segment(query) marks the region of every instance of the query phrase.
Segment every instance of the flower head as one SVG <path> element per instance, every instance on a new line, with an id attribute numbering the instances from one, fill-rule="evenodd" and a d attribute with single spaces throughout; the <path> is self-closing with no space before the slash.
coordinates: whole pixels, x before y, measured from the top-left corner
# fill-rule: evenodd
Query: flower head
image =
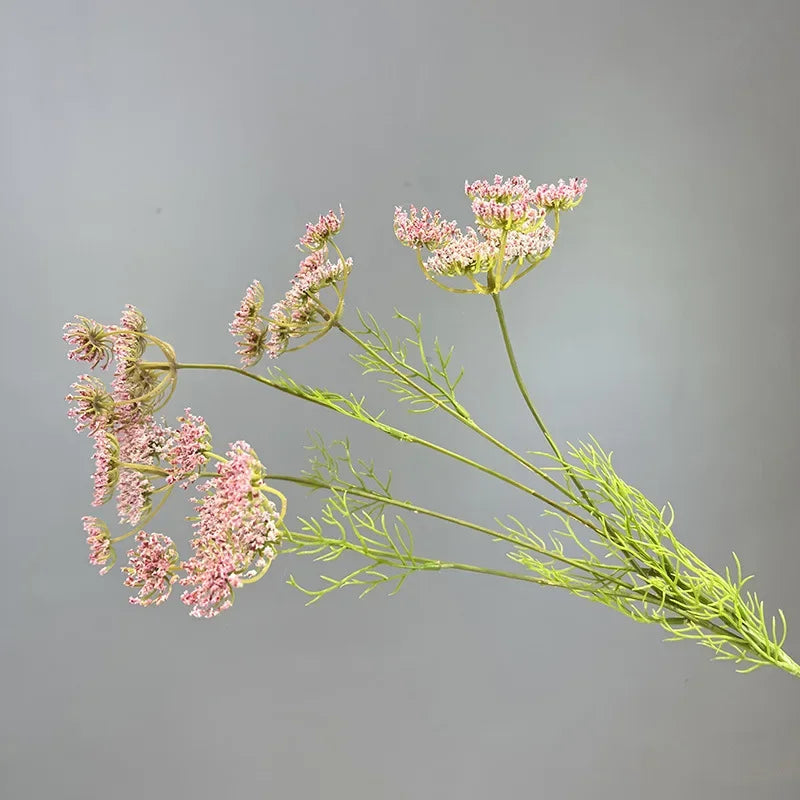
<path id="1" fill-rule="evenodd" d="M 160 349 L 170 364 L 175 362 L 175 353 L 169 345 L 146 333 L 146 321 L 142 313 L 133 306 L 127 305 L 122 316 L 120 326 L 115 328 L 114 353 L 116 365 L 111 385 L 112 393 L 116 406 L 116 416 L 120 425 L 138 422 L 165 405 L 171 395 L 177 379 L 175 369 L 160 371 L 142 366 L 142 358 L 148 346 L 152 343 Z"/>
<path id="2" fill-rule="evenodd" d="M 157 423 L 153 417 L 149 415 L 140 417 L 118 428 L 116 435 L 119 447 L 120 462 L 138 465 L 145 468 L 144 470 L 129 467 L 120 469 L 117 493 L 117 508 L 120 521 L 135 525 L 149 512 L 154 487 L 144 474 L 161 454 L 171 432 Z"/>
<path id="3" fill-rule="evenodd" d="M 87 430 L 92 435 L 110 423 L 114 412 L 114 401 L 102 381 L 92 376 L 85 374 L 80 376 L 78 381 L 72 385 L 74 393 L 66 396 L 67 401 L 73 403 L 72 407 L 68 410 L 68 416 L 76 421 L 76 431 Z"/>
<path id="4" fill-rule="evenodd" d="M 522 233 L 518 231 L 509 231 L 506 238 L 504 253 L 504 260 L 533 261 L 541 258 L 554 245 L 555 235 L 554 230 L 546 224 L 541 224 L 531 233 Z M 499 251 L 501 240 L 501 233 L 496 229 L 485 229 L 484 234 L 495 255 Z"/>
<path id="5" fill-rule="evenodd" d="M 108 429 L 101 428 L 94 433 L 94 452 L 93 456 L 95 467 L 93 475 L 94 492 L 92 505 L 96 507 L 104 504 L 110 499 L 117 484 L 119 477 L 118 463 L 119 459 L 119 446 L 116 438 Z"/>
<path id="6" fill-rule="evenodd" d="M 442 219 L 440 211 L 431 212 L 426 206 L 419 211 L 412 204 L 408 213 L 400 207 L 395 207 L 394 224 L 394 231 L 396 236 L 401 243 L 409 247 L 420 248 L 424 247 L 430 250 L 434 250 L 444 246 L 455 236 L 458 230 L 456 221 L 448 222 Z"/>
<path id="7" fill-rule="evenodd" d="M 265 353 L 274 359 L 287 350 L 291 339 L 309 336 L 319 338 L 329 329 L 338 317 L 343 304 L 344 291 L 342 287 L 352 268 L 352 259 L 340 257 L 335 263 L 329 260 L 327 243 L 341 228 L 343 213 L 340 206 L 341 218 L 332 211 L 320 217 L 317 224 L 309 224 L 298 248 L 306 247 L 310 252 L 301 262 L 288 290 L 280 301 L 274 303 L 266 317 L 261 315 L 264 298 L 262 285 L 255 280 L 248 289 L 229 327 L 231 334 L 239 337 L 237 352 L 244 366 L 254 366 Z M 319 293 L 327 287 L 333 287 L 338 297 L 336 308 L 330 311 L 320 302 Z"/>
<path id="8" fill-rule="evenodd" d="M 247 289 L 238 309 L 235 313 L 233 321 L 230 323 L 229 328 L 231 334 L 236 336 L 246 332 L 256 323 L 261 319 L 259 315 L 264 301 L 264 293 L 262 284 L 258 280 L 254 280 Z"/>
<path id="9" fill-rule="evenodd" d="M 63 339 L 74 348 L 68 354 L 68 358 L 74 360 L 86 363 L 93 369 L 98 366 L 105 369 L 111 361 L 113 354 L 113 339 L 109 329 L 93 320 L 77 315 L 74 322 L 65 323 Z"/>
<path id="10" fill-rule="evenodd" d="M 259 362 L 264 353 L 267 348 L 268 337 L 269 333 L 266 327 L 263 323 L 259 322 L 240 334 L 241 335 L 236 352 L 243 366 L 253 366 Z"/>
<path id="11" fill-rule="evenodd" d="M 466 234 L 457 229 L 456 233 L 448 243 L 433 253 L 425 263 L 425 270 L 434 275 L 455 276 L 484 271 L 489 267 L 490 263 L 496 252 L 496 248 L 493 243 L 480 237 L 474 229 L 468 228 Z"/>
<path id="12" fill-rule="evenodd" d="M 87 534 L 87 543 L 89 547 L 89 563 L 95 566 L 101 566 L 100 574 L 106 574 L 111 568 L 116 560 L 116 556 L 110 540 L 110 535 L 106 524 L 94 516 L 84 516 L 82 520 L 84 529 Z"/>
<path id="13" fill-rule="evenodd" d="M 233 604 L 234 589 L 264 573 L 274 557 L 281 538 L 279 528 L 280 516 L 274 504 L 265 495 L 264 468 L 247 442 L 239 441 L 232 444 L 227 454 L 228 460 L 217 465 L 218 476 L 198 487 L 205 495 L 196 501 L 198 516 L 194 525 L 196 533 L 192 541 L 194 556 L 181 565 L 187 574 L 180 582 L 189 588 L 182 594 L 182 601 L 192 607 L 191 615 L 201 617 L 212 617 Z"/>
<path id="14" fill-rule="evenodd" d="M 313 224 L 309 222 L 306 226 L 306 231 L 300 240 L 300 246 L 303 246 L 313 251 L 325 246 L 328 240 L 338 234 L 341 229 L 344 219 L 344 213 L 340 204 L 338 217 L 332 209 L 326 214 L 320 216 L 318 222 Z"/>
<path id="15" fill-rule="evenodd" d="M 431 212 L 425 207 L 419 213 L 413 205 L 408 213 L 397 206 L 395 210 L 395 233 L 401 242 L 418 250 L 425 246 L 433 252 L 424 262 L 417 256 L 425 276 L 442 288 L 450 291 L 483 294 L 503 291 L 528 273 L 552 251 L 559 228 L 559 211 L 572 208 L 579 203 L 587 184 L 585 178 L 532 188 L 530 181 L 520 174 L 506 179 L 497 174 L 492 181 L 482 179 L 465 183 L 465 193 L 470 198 L 477 225 L 463 232 L 453 223 L 443 222 L 439 211 Z M 438 278 L 468 276 L 473 288 L 451 288 Z M 548 212 L 555 212 L 554 228 L 547 225 Z M 477 273 L 486 272 L 485 284 L 477 279 Z"/>
<path id="16" fill-rule="evenodd" d="M 560 179 L 557 185 L 551 184 L 543 184 L 537 187 L 533 195 L 533 202 L 547 211 L 556 210 L 569 210 L 579 204 L 588 185 L 586 178 L 572 178 L 566 182 Z"/>
<path id="17" fill-rule="evenodd" d="M 208 460 L 211 449 L 211 436 L 208 427 L 203 418 L 192 414 L 190 409 L 186 407 L 184 416 L 177 418 L 182 427 L 176 432 L 172 432 L 164 447 L 164 458 L 171 468 L 170 474 L 165 478 L 168 484 L 183 481 L 184 487 L 196 479 L 198 472 Z"/>
<path id="18" fill-rule="evenodd" d="M 534 204 L 530 182 L 522 176 L 516 176 L 506 180 L 497 174 L 492 184 L 485 180 L 479 180 L 465 185 L 465 192 L 472 201 L 472 209 L 478 223 L 481 227 L 530 233 L 543 221 L 544 212 Z"/>
<path id="19" fill-rule="evenodd" d="M 139 589 L 138 595 L 130 597 L 130 603 L 142 606 L 159 605 L 166 600 L 171 592 L 172 586 L 178 579 L 179 557 L 173 541 L 164 534 L 141 531 L 136 535 L 137 547 L 128 551 L 129 564 L 121 569 L 128 574 L 123 584 L 128 587 Z"/>
<path id="20" fill-rule="evenodd" d="M 297 273 L 292 279 L 292 286 L 287 296 L 301 301 L 306 297 L 316 295 L 324 288 L 346 278 L 349 274 L 353 263 L 351 257 L 345 260 L 339 259 L 335 264 L 327 259 L 327 250 L 323 248 L 312 253 L 301 262 Z"/>

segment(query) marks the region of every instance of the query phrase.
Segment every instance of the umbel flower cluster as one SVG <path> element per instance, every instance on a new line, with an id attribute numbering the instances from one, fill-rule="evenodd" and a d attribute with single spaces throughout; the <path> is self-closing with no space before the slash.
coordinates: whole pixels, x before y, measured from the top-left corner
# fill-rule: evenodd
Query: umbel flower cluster
<path id="1" fill-rule="evenodd" d="M 396 592 L 411 574 L 448 569 L 554 587 L 612 608 L 638 622 L 662 627 L 672 639 L 693 640 L 746 671 L 771 665 L 800 678 L 800 667 L 783 650 L 787 627 L 782 613 L 769 619 L 734 554 L 732 566 L 716 572 L 676 538 L 671 506 L 657 506 L 616 473 L 610 456 L 594 440 L 561 447 L 551 435 L 525 383 L 514 350 L 500 295 L 550 256 L 559 238 L 562 214 L 579 206 L 588 186 L 584 178 L 534 186 L 525 177 L 495 178 L 465 183 L 474 223 L 465 228 L 426 207 L 395 208 L 393 228 L 397 240 L 413 250 L 425 279 L 446 291 L 491 298 L 514 384 L 547 450 L 531 452 L 528 435 L 520 433 L 520 444 L 504 442 L 479 422 L 460 400 L 458 386 L 464 372 L 453 368 L 453 352 L 424 339 L 421 319 L 395 313 L 405 335 L 395 338 L 371 315 L 358 311 L 356 328 L 343 321 L 346 288 L 354 263 L 336 244 L 345 218 L 341 207 L 308 224 L 297 246 L 304 254 L 284 296 L 265 309 L 264 286 L 256 279 L 249 285 L 230 324 L 240 364 L 181 363 L 170 344 L 151 334 L 139 309 L 126 307 L 118 324 L 102 324 L 80 315 L 64 327 L 70 357 L 84 369 L 67 398 L 75 428 L 89 437 L 93 447 L 92 506 L 115 505 L 121 532 L 112 535 L 107 521 L 91 515 L 83 518 L 90 563 L 106 573 L 115 565 L 117 545 L 130 539 L 126 564 L 121 567 L 132 604 L 146 606 L 163 604 L 176 584 L 193 617 L 212 617 L 232 606 L 236 590 L 263 577 L 275 557 L 311 555 L 324 562 L 350 561 L 340 576 L 323 575 L 320 588 L 301 587 L 291 576 L 289 582 L 315 602 L 334 590 L 357 585 L 363 595 L 384 584 Z M 348 440 L 328 442 L 314 434 L 310 469 L 296 475 L 269 472 L 249 443 L 240 439 L 216 454 L 206 420 L 186 408 L 173 426 L 157 416 L 171 399 L 181 370 L 227 371 L 370 427 L 376 432 L 414 445 L 446 463 L 453 460 L 524 494 L 532 512 L 523 520 L 496 509 L 492 524 L 460 517 L 394 495 L 390 481 L 372 462 L 352 455 Z M 332 330 L 344 338 L 362 372 L 373 374 L 413 413 L 432 412 L 453 418 L 474 436 L 492 444 L 507 463 L 524 468 L 525 481 L 385 420 L 383 410 L 370 410 L 366 398 L 296 382 L 282 370 L 253 371 L 265 354 L 271 360 L 317 341 Z M 486 536 L 505 549 L 511 565 L 507 571 L 418 552 L 411 523 L 423 517 L 460 528 L 465 534 Z M 193 492 L 192 532 L 186 557 L 170 536 L 151 530 L 151 521 L 176 489 Z M 320 512 L 287 519 L 287 497 L 274 486 L 283 482 L 324 494 Z M 534 513 L 548 528 L 539 533 L 530 518 Z"/>
<path id="2" fill-rule="evenodd" d="M 247 442 L 234 442 L 224 457 L 213 453 L 210 433 L 204 419 L 187 408 L 174 428 L 156 420 L 155 414 L 166 403 L 176 384 L 175 356 L 170 346 L 147 333 L 144 315 L 128 305 L 119 325 L 104 325 L 80 316 L 65 326 L 64 339 L 73 347 L 68 356 L 102 372 L 115 365 L 109 386 L 95 375 L 82 374 L 66 398 L 72 404 L 68 412 L 78 431 L 85 431 L 94 443 L 93 506 L 100 507 L 115 499 L 119 522 L 132 529 L 113 538 L 106 522 L 93 515 L 83 517 L 91 564 L 101 567 L 101 575 L 109 571 L 116 561 L 116 544 L 132 536 L 137 545 L 128 551 L 125 585 L 139 591 L 130 600 L 136 605 L 158 605 L 168 598 L 176 581 L 186 588 L 181 597 L 194 616 L 211 617 L 232 605 L 235 589 L 262 576 L 272 561 L 281 538 L 282 514 L 268 496 L 283 496 L 263 482 L 264 468 Z M 171 537 L 144 530 L 177 485 L 186 490 L 202 476 L 204 480 L 196 486 L 193 556 L 183 562 Z M 150 345 L 159 349 L 166 360 L 159 368 L 152 368 L 142 358 Z"/>

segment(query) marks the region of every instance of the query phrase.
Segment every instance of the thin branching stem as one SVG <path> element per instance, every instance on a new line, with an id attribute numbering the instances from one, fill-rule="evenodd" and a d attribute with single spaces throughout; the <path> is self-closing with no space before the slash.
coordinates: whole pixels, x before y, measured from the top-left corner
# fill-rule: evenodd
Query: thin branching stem
<path id="1" fill-rule="evenodd" d="M 304 391 L 305 387 L 294 385 L 290 386 L 233 365 L 179 362 L 169 365 L 159 362 L 148 362 L 145 366 L 149 369 L 163 369 L 169 367 L 176 369 L 221 370 L 236 373 L 283 392 L 335 411 L 355 420 L 367 423 L 401 441 L 415 443 L 456 460 L 506 483 L 535 498 L 552 508 L 568 516 L 598 534 L 602 534 L 602 529 L 570 508 L 557 502 L 526 485 L 508 476 L 458 453 L 411 433 L 385 423 L 374 417 L 368 417 L 357 414 L 331 401 L 326 400 L 326 394 Z M 563 488 L 546 473 L 542 472 L 548 481 L 564 492 Z M 568 493 L 569 497 L 580 506 L 582 502 Z"/>

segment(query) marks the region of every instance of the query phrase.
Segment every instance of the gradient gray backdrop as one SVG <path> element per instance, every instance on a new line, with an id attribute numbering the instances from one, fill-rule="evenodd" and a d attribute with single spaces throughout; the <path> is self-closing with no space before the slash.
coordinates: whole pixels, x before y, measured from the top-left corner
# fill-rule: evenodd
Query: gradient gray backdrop
<path id="1" fill-rule="evenodd" d="M 719 568 L 735 549 L 772 612 L 782 606 L 793 625 L 786 648 L 800 656 L 800 599 L 796 510 L 798 461 L 798 131 L 800 6 L 795 2 L 439 2 L 435 0 L 315 2 L 34 2 L 0 2 L 0 262 L 3 273 L 4 481 L 0 796 L 9 800 L 165 797 L 419 798 L 458 797 L 788 798 L 800 795 L 800 683 L 773 669 L 742 677 L 695 645 L 662 643 L 662 633 L 559 592 L 456 573 L 411 578 L 397 597 L 340 593 L 309 609 L 285 581 L 290 572 L 313 585 L 317 565 L 282 558 L 263 582 L 240 593 L 234 610 L 210 622 L 191 619 L 177 598 L 157 610 L 130 607 L 117 571 L 101 579 L 88 564 L 79 517 L 90 510 L 90 449 L 66 419 L 63 398 L 77 370 L 65 360 L 59 326 L 76 312 L 113 322 L 125 302 L 137 303 L 184 360 L 234 360 L 227 324 L 248 282 L 259 276 L 270 299 L 282 295 L 298 260 L 293 246 L 307 220 L 342 202 L 349 217 L 340 243 L 355 260 L 347 310 L 364 307 L 388 322 L 393 307 L 424 315 L 428 333 L 457 346 L 456 358 L 467 367 L 463 401 L 499 435 L 521 449 L 542 447 L 509 378 L 488 300 L 448 295 L 427 284 L 390 229 L 394 204 L 427 203 L 468 224 L 464 179 L 523 173 L 536 182 L 586 174 L 591 186 L 582 208 L 566 217 L 557 253 L 506 297 L 525 375 L 560 440 L 593 435 L 618 454 L 618 470 L 658 502 L 673 501 L 679 536 Z M 188 404 L 208 418 L 219 444 L 246 437 L 274 470 L 299 471 L 308 429 L 352 437 L 356 452 L 396 468 L 397 493 L 486 522 L 507 510 L 537 518 L 519 498 L 476 476 L 231 376 L 183 374 L 173 413 Z M 281 364 L 299 378 L 346 390 L 373 391 L 334 336 Z M 469 535 L 419 523 L 419 550 L 446 558 L 502 560 L 502 553 Z M 422 432 L 498 464 L 494 454 L 455 425 L 432 416 L 416 420 Z M 177 502 L 153 527 L 186 542 L 185 506 Z M 311 511 L 316 503 L 293 494 L 293 512 Z M 376 392 L 374 408 L 393 402 Z M 392 406 L 393 420 L 414 423 Z"/>

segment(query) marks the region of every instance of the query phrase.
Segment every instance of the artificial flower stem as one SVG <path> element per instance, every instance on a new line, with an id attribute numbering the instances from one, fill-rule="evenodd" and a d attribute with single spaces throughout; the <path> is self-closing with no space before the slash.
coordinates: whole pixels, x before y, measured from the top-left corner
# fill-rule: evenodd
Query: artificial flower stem
<path id="1" fill-rule="evenodd" d="M 333 325 L 374 358 L 382 363 L 386 368 L 434 405 L 460 421 L 476 433 L 494 445 L 571 500 L 591 513 L 592 505 L 588 505 L 540 468 L 530 462 L 518 453 L 482 428 L 470 417 L 465 417 L 415 382 L 393 364 L 381 356 L 378 351 L 343 325 L 338 322 Z"/>
<path id="2" fill-rule="evenodd" d="M 586 504 L 591 508 L 595 507 L 588 494 L 580 481 L 574 474 L 569 463 L 565 461 L 557 444 L 551 435 L 543 419 L 536 409 L 520 371 L 512 345 L 499 293 L 494 293 L 492 297 L 506 352 L 513 375 L 521 395 L 525 403 L 543 435 L 557 459 L 565 466 L 567 475 L 572 481 L 581 494 Z"/>
<path id="3" fill-rule="evenodd" d="M 587 568 L 586 564 L 542 547 L 520 541 L 488 527 L 408 502 L 378 494 L 353 486 L 340 487 L 302 476 L 274 474 L 269 473 L 264 477 L 270 481 L 285 481 L 315 489 L 325 489 L 345 492 L 352 495 L 409 511 L 453 524 L 485 534 L 496 540 L 505 541 L 517 547 L 530 550 L 539 554 L 589 573 L 600 580 L 614 583 L 624 588 L 631 588 L 629 584 L 599 570 L 595 572 Z M 604 568 L 614 572 L 620 569 L 610 566 Z"/>
<path id="4" fill-rule="evenodd" d="M 458 453 L 395 427 L 374 419 L 366 419 L 351 413 L 340 407 L 284 386 L 273 380 L 233 365 L 221 364 L 206 364 L 177 362 L 173 365 L 156 362 L 148 362 L 142 365 L 149 369 L 163 369 L 172 367 L 178 370 L 183 369 L 218 370 L 234 372 L 276 389 L 292 396 L 297 397 L 338 412 L 350 418 L 367 423 L 399 440 L 419 444 L 470 466 L 510 485 L 531 496 L 580 523 L 601 536 L 603 531 L 589 520 L 582 517 L 570 508 L 559 503 L 508 476 Z M 540 469 L 530 465 L 532 469 L 570 498 L 580 504 L 578 499 Z M 471 427 L 505 451 L 513 454 L 511 450 L 473 423 Z M 453 412 L 456 417 L 463 420 L 461 416 Z"/>

